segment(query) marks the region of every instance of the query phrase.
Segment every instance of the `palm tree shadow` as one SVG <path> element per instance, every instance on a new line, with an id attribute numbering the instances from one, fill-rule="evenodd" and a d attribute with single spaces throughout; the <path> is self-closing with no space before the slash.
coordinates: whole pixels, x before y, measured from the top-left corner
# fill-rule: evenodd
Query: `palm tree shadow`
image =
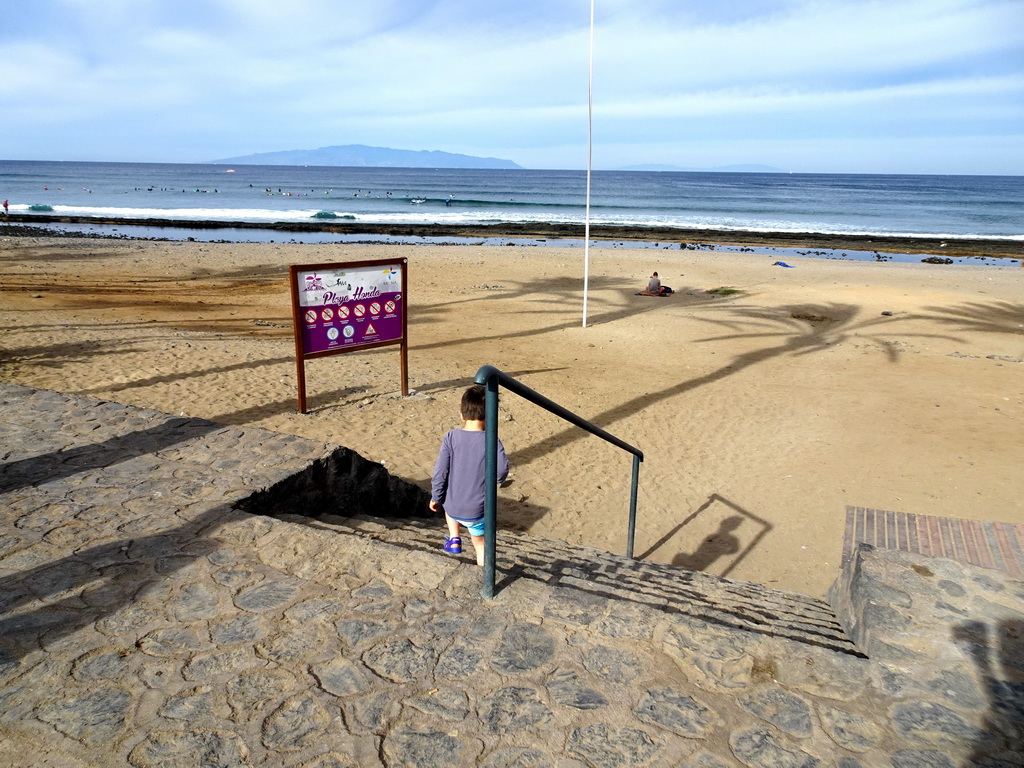
<path id="1" fill-rule="evenodd" d="M 525 300 L 531 307 L 516 314 L 551 316 L 552 322 L 539 327 L 517 332 L 505 332 L 489 335 L 468 336 L 421 344 L 412 345 L 412 350 L 421 351 L 451 346 L 542 335 L 555 331 L 581 327 L 575 307 L 581 307 L 581 284 L 577 278 L 563 277 L 539 279 L 514 284 L 513 288 L 467 301 Z M 598 277 L 590 279 L 590 291 L 597 294 L 601 292 L 614 294 L 612 299 L 604 299 L 592 295 L 588 303 L 593 307 L 588 313 L 588 325 L 598 325 L 665 309 L 667 305 L 662 302 L 635 298 L 635 287 L 626 286 L 617 278 Z M 442 312 L 448 304 L 434 304 L 425 309 L 431 312 Z M 723 303 L 726 299 L 701 297 L 701 303 Z M 676 294 L 686 294 L 688 289 L 679 289 Z"/>
<path id="2" fill-rule="evenodd" d="M 884 340 L 865 333 L 895 321 L 887 317 L 859 319 L 862 307 L 846 304 L 823 304 L 784 307 L 776 311 L 740 305 L 710 307 L 716 314 L 698 319 L 735 331 L 726 335 L 698 339 L 695 343 L 747 340 L 779 340 L 775 344 L 739 354 L 728 363 L 702 376 L 682 381 L 659 391 L 643 394 L 588 419 L 606 430 L 619 421 L 638 414 L 664 401 L 706 385 L 712 384 L 746 369 L 780 356 L 800 356 L 823 351 L 847 340 L 855 333 L 861 338 L 873 338 L 886 353 L 890 362 L 898 363 L 900 350 Z M 558 447 L 583 438 L 587 434 L 573 426 L 533 445 L 516 452 L 508 458 L 520 465 L 529 463 L 550 453 Z M 914 334 L 933 338 L 938 334 Z M 729 313 L 720 317 L 720 310 Z"/>
<path id="3" fill-rule="evenodd" d="M 123 383 L 111 384 L 80 390 L 84 394 L 113 392 L 168 383 L 172 383 L 215 374 L 243 370 L 254 370 L 260 367 L 294 363 L 295 357 L 286 357 L 266 358 L 258 360 L 245 361 L 207 368 L 152 376 Z"/>
<path id="4" fill-rule="evenodd" d="M 982 332 L 987 333 L 1024 335 L 1024 304 L 1007 301 L 993 301 L 991 302 L 969 302 L 951 307 L 926 307 L 924 311 L 931 314 L 914 315 L 920 319 L 925 319 L 953 327 L 957 330 L 967 332 Z"/>
<path id="5" fill-rule="evenodd" d="M 94 357 L 100 357 L 108 355 L 129 354 L 143 350 L 134 343 L 94 341 L 90 342 L 69 342 L 56 344 L 0 349 L 0 365 L 13 362 L 24 362 L 36 367 L 59 369 L 70 363 L 82 362 Z M 24 330 L 23 325 L 17 330 Z"/>
<path id="6" fill-rule="evenodd" d="M 166 421 L 151 427 L 112 437 L 106 441 L 86 444 L 10 461 L 0 464 L 0 492 L 7 492 L 74 475 L 92 469 L 111 466 L 145 454 L 154 453 L 220 429 L 221 425 L 210 421 L 169 416 Z"/>
<path id="7" fill-rule="evenodd" d="M 117 613 L 134 602 L 140 593 L 157 588 L 171 574 L 219 548 L 220 544 L 211 536 L 220 526 L 247 515 L 224 504 L 211 509 L 180 525 L 139 538 L 121 539 L 85 549 L 58 560 L 0 578 L 0 672 L 8 673 L 17 669 L 22 658 L 36 650 Z"/>
<path id="8" fill-rule="evenodd" d="M 481 295 L 472 295 L 430 304 L 420 303 L 410 306 L 410 319 L 417 323 L 432 322 L 444 315 L 456 310 L 459 305 L 481 302 L 495 302 L 526 299 L 547 304 L 546 308 L 549 312 L 554 307 L 562 307 L 571 306 L 581 301 L 581 285 L 578 279 L 563 276 L 554 278 L 542 277 L 527 281 L 507 281 L 512 287 L 501 285 L 481 287 L 474 289 L 481 291 Z M 590 279 L 595 290 L 620 287 L 621 283 L 616 279 L 601 276 Z"/>

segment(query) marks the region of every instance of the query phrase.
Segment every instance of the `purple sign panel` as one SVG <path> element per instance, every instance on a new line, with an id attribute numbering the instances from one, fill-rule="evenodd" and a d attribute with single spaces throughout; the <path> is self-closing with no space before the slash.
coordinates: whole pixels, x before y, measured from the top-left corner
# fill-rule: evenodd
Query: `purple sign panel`
<path id="1" fill-rule="evenodd" d="M 398 264 L 298 272 L 296 277 L 299 302 L 299 320 L 304 353 L 311 354 L 359 347 L 363 345 L 400 340 L 403 334 L 404 301 L 402 279 L 402 264 Z"/>

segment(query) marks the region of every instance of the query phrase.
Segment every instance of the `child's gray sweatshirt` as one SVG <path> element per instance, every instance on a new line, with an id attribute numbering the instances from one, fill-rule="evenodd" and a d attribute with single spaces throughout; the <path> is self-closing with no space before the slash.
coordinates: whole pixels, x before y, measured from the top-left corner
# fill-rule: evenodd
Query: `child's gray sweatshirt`
<path id="1" fill-rule="evenodd" d="M 446 514 L 458 520 L 475 521 L 483 517 L 484 493 L 485 432 L 453 429 L 444 436 L 432 477 L 432 499 L 442 504 Z M 499 439 L 497 447 L 497 479 L 499 483 L 506 479 L 509 469 L 504 447 Z"/>

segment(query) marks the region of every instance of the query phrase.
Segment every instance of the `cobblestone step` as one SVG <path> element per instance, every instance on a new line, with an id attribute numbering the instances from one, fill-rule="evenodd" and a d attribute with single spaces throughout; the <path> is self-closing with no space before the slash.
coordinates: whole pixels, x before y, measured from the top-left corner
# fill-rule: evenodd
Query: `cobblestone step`
<path id="1" fill-rule="evenodd" d="M 497 545 L 497 579 L 499 587 L 525 577 L 552 586 L 560 586 L 586 593 L 640 604 L 669 613 L 680 613 L 725 627 L 785 638 L 847 654 L 862 655 L 841 626 L 829 603 L 805 595 L 724 579 L 663 564 L 647 563 L 610 552 L 517 532 L 499 531 Z M 282 519 L 344 534 L 366 536 L 400 547 L 433 554 L 440 558 L 451 557 L 440 550 L 445 535 L 442 523 L 413 520 L 387 519 L 369 515 L 321 517 L 315 521 L 300 515 L 285 515 Z M 471 552 L 462 557 L 468 562 Z"/>
<path id="2" fill-rule="evenodd" d="M 444 555 L 440 523 L 363 518 L 276 518 L 239 510 L 239 505 L 297 477 L 310 479 L 346 466 L 342 448 L 258 429 L 226 427 L 88 398 L 0 385 L 0 766 L 168 768 L 199 765 L 304 768 L 463 768 L 747 768 L 1020 766 L 1024 747 L 1024 584 L 1003 573 L 908 553 L 859 549 L 832 591 L 842 622 L 869 657 L 851 648 L 827 605 L 810 598 L 511 532 L 499 534 L 500 590 L 493 601 L 480 598 L 480 572 L 470 554 Z M 352 475 L 373 485 L 384 480 L 353 460 Z"/>

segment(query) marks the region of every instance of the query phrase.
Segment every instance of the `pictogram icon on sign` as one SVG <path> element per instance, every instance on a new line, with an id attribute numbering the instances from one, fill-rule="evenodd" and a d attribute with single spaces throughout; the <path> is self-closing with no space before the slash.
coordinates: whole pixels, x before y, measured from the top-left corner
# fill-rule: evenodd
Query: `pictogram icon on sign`
<path id="1" fill-rule="evenodd" d="M 356 304 L 353 310 L 355 317 L 360 318 L 365 315 L 365 306 L 362 304 Z"/>
<path id="2" fill-rule="evenodd" d="M 377 332 L 371 322 L 366 326 L 365 335 L 376 335 Z"/>
<path id="3" fill-rule="evenodd" d="M 324 322 L 328 322 L 332 321 L 334 316 L 334 312 L 332 308 L 328 307 L 324 307 L 321 312 L 321 316 Z"/>
<path id="4" fill-rule="evenodd" d="M 381 306 L 379 302 L 374 302 L 369 305 L 369 311 L 371 315 L 375 315 L 379 314 L 381 310 Z"/>
<path id="5" fill-rule="evenodd" d="M 350 314 L 350 308 L 347 306 L 342 306 L 338 308 L 339 318 L 343 320 L 349 318 Z"/>
<path id="6" fill-rule="evenodd" d="M 389 301 L 385 302 L 384 308 L 387 313 L 391 313 L 395 311 L 396 305 L 394 301 Z"/>
<path id="7" fill-rule="evenodd" d="M 315 323 L 317 319 L 317 314 L 315 310 L 308 310 L 305 314 L 305 319 L 307 323 Z"/>

